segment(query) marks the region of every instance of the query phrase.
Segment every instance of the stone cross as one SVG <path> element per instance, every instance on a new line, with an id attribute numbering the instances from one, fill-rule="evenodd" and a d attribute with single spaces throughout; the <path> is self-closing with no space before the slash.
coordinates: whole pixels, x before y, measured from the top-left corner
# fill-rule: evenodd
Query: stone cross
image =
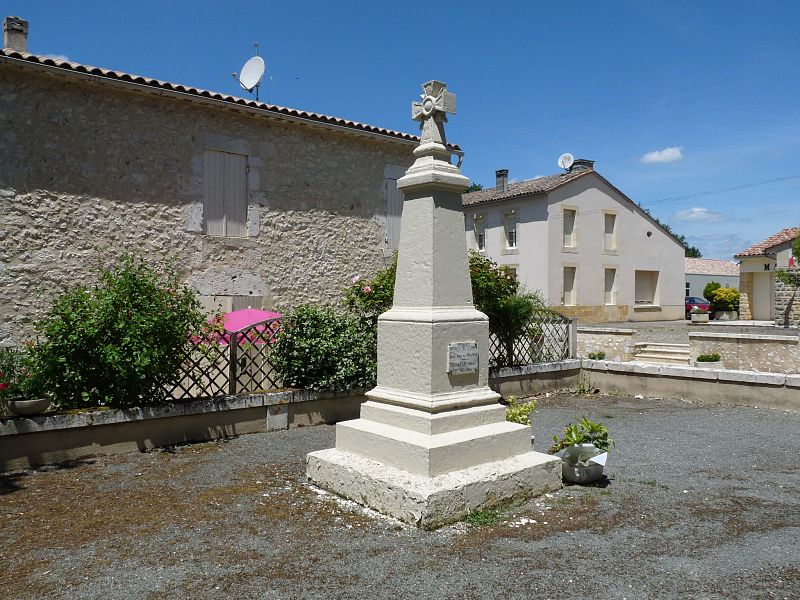
<path id="1" fill-rule="evenodd" d="M 421 97 L 421 102 L 412 102 L 412 119 L 416 120 L 421 122 L 421 145 L 428 143 L 446 144 L 443 123 L 447 121 L 447 113 L 456 114 L 456 95 L 447 91 L 445 83 L 434 80 L 422 84 L 423 93 Z"/>

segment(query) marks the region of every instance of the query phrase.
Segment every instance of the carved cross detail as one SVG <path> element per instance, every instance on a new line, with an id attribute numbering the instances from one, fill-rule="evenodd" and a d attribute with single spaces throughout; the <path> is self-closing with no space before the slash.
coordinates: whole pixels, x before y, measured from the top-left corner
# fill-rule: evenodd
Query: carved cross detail
<path id="1" fill-rule="evenodd" d="M 421 97 L 421 102 L 412 102 L 412 119 L 416 120 L 421 122 L 421 144 L 431 143 L 446 145 L 443 123 L 447 121 L 447 113 L 456 113 L 456 98 L 455 94 L 448 92 L 445 83 L 433 80 L 422 84 L 423 93 Z"/>
<path id="2" fill-rule="evenodd" d="M 432 116 L 436 117 L 441 116 L 446 118 L 446 113 L 454 114 L 456 111 L 456 95 L 447 91 L 445 83 L 434 80 L 422 84 L 423 93 L 421 96 L 422 101 L 412 103 L 412 119 L 422 121 Z"/>

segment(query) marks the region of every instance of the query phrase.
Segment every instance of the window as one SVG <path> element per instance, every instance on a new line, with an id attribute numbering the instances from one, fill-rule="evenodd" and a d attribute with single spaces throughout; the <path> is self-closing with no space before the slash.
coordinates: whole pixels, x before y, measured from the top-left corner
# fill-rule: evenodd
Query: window
<path id="1" fill-rule="evenodd" d="M 576 267 L 567 266 L 563 268 L 563 285 L 562 304 L 565 306 L 573 306 L 577 304 L 576 291 L 575 289 L 576 285 Z"/>
<path id="2" fill-rule="evenodd" d="M 635 304 L 658 305 L 658 285 L 659 271 L 641 271 L 637 270 L 635 273 Z"/>
<path id="3" fill-rule="evenodd" d="M 604 303 L 607 305 L 617 305 L 616 280 L 616 268 L 606 268 L 605 271 L 604 296 Z"/>
<path id="4" fill-rule="evenodd" d="M 387 198 L 387 224 L 386 241 L 387 245 L 390 250 L 398 250 L 399 244 L 402 212 L 404 195 L 397 187 L 397 179 L 387 178 L 386 182 Z"/>
<path id="5" fill-rule="evenodd" d="M 516 215 L 513 211 L 505 216 L 505 223 L 506 245 L 507 249 L 517 249 L 517 220 Z"/>
<path id="6" fill-rule="evenodd" d="M 513 279 L 515 281 L 517 281 L 518 277 L 518 265 L 504 265 L 505 269 L 506 269 Z"/>
<path id="7" fill-rule="evenodd" d="M 203 216 L 206 234 L 214 236 L 231 237 L 247 237 L 247 156 L 212 150 L 205 150 L 203 166 L 204 173 L 203 184 Z"/>
<path id="8" fill-rule="evenodd" d="M 577 246 L 576 229 L 575 227 L 576 223 L 576 217 L 577 211 L 573 209 L 565 209 L 563 211 L 563 246 L 567 248 L 573 248 Z"/>
<path id="9" fill-rule="evenodd" d="M 612 213 L 604 213 L 604 249 L 607 251 L 613 251 L 617 250 L 616 223 L 617 215 Z"/>
<path id="10" fill-rule="evenodd" d="M 482 252 L 486 250 L 486 218 L 482 215 L 475 215 L 473 225 L 475 239 L 475 243 L 477 250 Z"/>
<path id="11" fill-rule="evenodd" d="M 688 297 L 690 296 L 690 282 L 686 282 L 685 291 L 685 296 Z"/>

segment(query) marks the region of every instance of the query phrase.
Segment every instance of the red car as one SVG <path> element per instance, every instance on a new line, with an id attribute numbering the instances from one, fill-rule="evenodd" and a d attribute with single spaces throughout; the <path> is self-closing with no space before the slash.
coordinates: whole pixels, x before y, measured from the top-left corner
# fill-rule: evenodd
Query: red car
<path id="1" fill-rule="evenodd" d="M 691 309 L 696 307 L 710 313 L 710 302 L 702 297 L 685 297 L 685 318 L 688 319 L 690 318 L 690 313 Z"/>

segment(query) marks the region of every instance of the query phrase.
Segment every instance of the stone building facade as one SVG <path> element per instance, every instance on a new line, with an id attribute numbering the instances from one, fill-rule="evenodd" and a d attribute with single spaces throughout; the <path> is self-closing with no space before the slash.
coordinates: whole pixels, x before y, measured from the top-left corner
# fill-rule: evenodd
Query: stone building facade
<path id="1" fill-rule="evenodd" d="M 305 302 L 337 303 L 352 274 L 374 272 L 392 258 L 386 234 L 387 197 L 412 160 L 417 137 L 340 119 L 248 101 L 140 77 L 32 55 L 7 48 L 0 51 L 0 345 L 14 344 L 32 334 L 32 321 L 43 315 L 56 295 L 67 287 L 94 280 L 94 269 L 111 264 L 122 252 L 138 250 L 151 259 L 176 257 L 184 279 L 202 296 L 209 308 L 265 307 L 283 311 Z M 210 231 L 209 211 L 230 210 L 209 205 L 215 194 L 223 205 L 234 187 L 241 196 L 241 214 L 224 218 L 241 221 L 239 229 Z M 231 184 L 228 171 L 210 172 L 210 157 L 233 159 L 237 181 Z"/>
<path id="2" fill-rule="evenodd" d="M 800 289 L 791 285 L 787 285 L 776 277 L 775 284 L 775 303 L 774 307 L 775 321 L 776 326 L 785 327 L 792 325 L 800 325 Z M 784 270 L 800 278 L 800 267 L 794 266 L 792 267 L 786 267 Z"/>

